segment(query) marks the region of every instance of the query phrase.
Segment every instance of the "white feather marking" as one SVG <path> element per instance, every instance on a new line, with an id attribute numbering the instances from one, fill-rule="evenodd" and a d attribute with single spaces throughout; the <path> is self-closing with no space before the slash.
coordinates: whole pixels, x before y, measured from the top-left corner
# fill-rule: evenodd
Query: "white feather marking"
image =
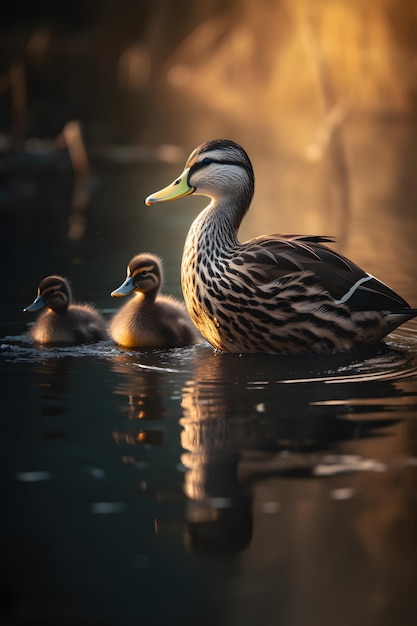
<path id="1" fill-rule="evenodd" d="M 345 293 L 343 297 L 338 300 L 335 300 L 336 304 L 342 304 L 348 301 L 352 296 L 361 284 L 375 278 L 375 277 L 370 274 L 368 274 L 360 279 Z"/>

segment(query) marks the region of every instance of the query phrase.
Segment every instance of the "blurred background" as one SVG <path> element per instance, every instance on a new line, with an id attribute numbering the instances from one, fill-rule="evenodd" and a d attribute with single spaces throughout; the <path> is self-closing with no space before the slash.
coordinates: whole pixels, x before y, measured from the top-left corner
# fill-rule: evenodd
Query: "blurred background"
<path id="1" fill-rule="evenodd" d="M 326 359 L 248 358 L 214 354 L 204 345 L 183 351 L 124 353 L 109 345 L 62 351 L 33 349 L 21 339 L 33 317 L 21 311 L 34 300 L 39 281 L 48 274 L 61 273 L 71 279 L 76 299 L 94 303 L 108 315 L 117 304 L 109 293 L 123 282 L 127 261 L 139 251 L 156 252 L 165 260 L 165 291 L 180 296 L 180 262 L 187 229 L 206 199 L 194 196 L 146 208 L 143 198 L 175 179 L 192 149 L 209 138 L 226 137 L 242 144 L 252 159 L 256 177 L 255 199 L 240 231 L 240 239 L 280 232 L 336 236 L 335 247 L 390 285 L 417 308 L 417 0 L 97 0 L 45 1 L 1 0 L 0 5 L 0 318 L 2 439 L 0 474 L 4 514 L 0 518 L 0 616 L 19 617 L 8 624 L 118 625 L 167 623 L 198 624 L 267 624 L 387 626 L 417 624 L 415 592 L 417 553 L 416 326 L 412 323 L 392 340 L 394 348 L 362 360 L 363 353 Z M 229 559 L 194 558 L 225 538 L 220 550 L 237 550 Z M 326 469 L 342 460 L 341 475 L 314 475 L 316 466 Z"/>
<path id="2" fill-rule="evenodd" d="M 228 137 L 243 145 L 253 161 L 257 183 L 254 204 L 241 229 L 241 239 L 271 231 L 334 235 L 338 238 L 337 248 L 409 296 L 408 279 L 415 270 L 417 225 L 417 3 L 412 0 L 264 0 L 176 0 L 74 0 L 69 2 L 2 0 L 0 20 L 0 205 L 2 224 L 2 282 L 9 316 L 20 315 L 20 305 L 30 303 L 39 280 L 48 273 L 65 273 L 74 279 L 79 298 L 87 297 L 105 307 L 113 304 L 107 293 L 120 283 L 129 258 L 144 248 L 159 253 L 166 260 L 168 286 L 179 294 L 179 266 L 185 232 L 205 199 L 195 198 L 148 209 L 143 204 L 144 197 L 165 185 L 181 171 L 186 157 L 197 144 L 214 137 Z"/>

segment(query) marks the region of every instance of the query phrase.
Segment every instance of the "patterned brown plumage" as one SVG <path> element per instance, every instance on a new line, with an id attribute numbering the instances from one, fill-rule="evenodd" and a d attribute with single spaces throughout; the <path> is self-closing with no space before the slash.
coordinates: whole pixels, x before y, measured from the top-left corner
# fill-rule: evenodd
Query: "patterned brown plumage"
<path id="1" fill-rule="evenodd" d="M 164 347 L 176 347 L 190 345 L 197 341 L 198 335 L 183 304 L 171 296 L 159 294 L 163 279 L 161 260 L 153 254 L 143 253 L 132 258 L 127 267 L 127 277 L 123 284 L 110 294 L 115 297 L 128 295 L 134 292 L 135 294 L 114 316 L 110 325 L 110 333 L 115 342 L 122 346 L 129 348 Z"/>
<path id="2" fill-rule="evenodd" d="M 237 238 L 239 226 L 250 205 L 254 190 L 254 174 L 248 155 L 238 144 L 228 140 L 212 140 L 201 145 L 192 152 L 180 177 L 167 187 L 146 198 L 147 204 L 173 199 L 193 193 L 210 197 L 212 201 L 193 222 L 185 242 L 182 265 L 182 285 L 185 301 L 191 318 L 204 337 L 217 349 L 229 352 L 304 353 L 329 353 L 354 347 L 380 340 L 399 325 L 417 315 L 417 311 L 390 288 L 346 258 L 323 245 L 333 239 L 319 236 L 279 235 L 262 236 L 240 244 Z"/>
<path id="3" fill-rule="evenodd" d="M 88 304 L 73 304 L 71 290 L 68 280 L 61 276 L 52 275 L 43 279 L 38 288 L 37 296 L 33 303 L 24 309 L 24 311 L 36 311 L 46 307 L 47 309 L 39 317 L 30 332 L 31 336 L 37 343 L 73 345 L 95 342 L 109 338 L 106 328 L 106 322 L 100 313 Z"/>

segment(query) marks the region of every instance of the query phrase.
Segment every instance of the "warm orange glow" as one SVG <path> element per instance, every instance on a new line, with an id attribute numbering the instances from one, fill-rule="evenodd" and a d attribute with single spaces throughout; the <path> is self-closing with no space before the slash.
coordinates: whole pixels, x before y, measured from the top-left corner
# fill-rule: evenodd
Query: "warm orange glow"
<path id="1" fill-rule="evenodd" d="M 119 79 L 120 85 L 130 90 L 134 90 L 139 88 L 143 88 L 148 82 L 150 75 L 150 59 L 148 50 L 144 47 L 140 45 L 133 45 L 125 50 L 121 55 L 119 61 Z"/>
<path id="2" fill-rule="evenodd" d="M 194 99 L 213 109 L 248 118 L 253 117 L 253 105 L 266 116 L 270 125 L 279 125 L 279 114 L 318 113 L 329 96 L 336 102 L 342 100 L 351 102 L 354 107 L 385 110 L 389 108 L 404 109 L 410 105 L 412 78 L 406 53 L 398 44 L 385 5 L 377 0 L 363 4 L 339 1 L 313 3 L 287 0 L 273 5 L 242 3 L 238 18 L 231 23 L 216 17 L 200 23 L 181 43 L 173 56 L 167 75 L 168 83 L 175 88 L 186 91 Z"/>
<path id="3" fill-rule="evenodd" d="M 244 145 L 253 159 L 257 183 L 253 207 L 240 230 L 242 239 L 267 232 L 324 233 L 337 237 L 342 251 L 365 265 L 367 245 L 372 234 L 368 226 L 385 219 L 403 183 L 399 170 L 402 158 L 416 160 L 408 139 L 413 126 L 415 81 L 414 52 L 411 36 L 415 29 L 415 18 L 409 2 L 399 4 L 377 0 L 366 2 L 284 0 L 278 3 L 255 3 L 243 0 L 236 15 L 219 14 L 205 20 L 195 8 L 195 25 L 176 47 L 163 68 L 167 97 L 175 97 L 180 109 L 181 142 L 190 149 L 210 137 L 228 135 Z M 389 228 L 380 228 L 378 249 L 387 249 L 390 244 Z M 390 268 L 368 268 L 379 275 Z M 408 123 L 408 132 L 402 132 L 400 126 Z M 405 255 L 399 261 L 404 265 L 409 264 Z"/>

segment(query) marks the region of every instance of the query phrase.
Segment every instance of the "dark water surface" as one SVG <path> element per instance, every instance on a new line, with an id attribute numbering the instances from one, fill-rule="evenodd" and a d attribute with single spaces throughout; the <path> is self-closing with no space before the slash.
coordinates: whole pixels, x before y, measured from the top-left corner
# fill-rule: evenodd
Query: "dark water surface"
<path id="1" fill-rule="evenodd" d="M 417 535 L 417 324 L 412 322 L 389 337 L 387 344 L 337 356 L 303 358 L 215 354 L 207 343 L 184 349 L 132 352 L 121 350 L 108 342 L 83 347 L 37 348 L 26 337 L 28 320 L 20 311 L 33 300 L 39 278 L 54 271 L 70 274 L 78 298 L 94 302 L 110 315 L 109 292 L 121 283 L 128 258 L 142 249 L 162 253 L 166 261 L 166 291 L 179 294 L 178 268 L 184 234 L 194 212 L 139 213 L 137 206 L 146 194 L 172 179 L 179 168 L 153 168 L 152 179 L 137 185 L 127 171 L 119 172 L 118 194 L 100 186 L 89 209 L 86 236 L 77 243 L 68 243 L 66 229 L 68 211 L 49 199 L 29 221 L 28 202 L 20 202 L 20 215 L 8 214 L 9 226 L 20 224 L 20 239 L 7 240 L 2 310 L 0 376 L 2 392 L 0 470 L 2 508 L 0 576 L 3 624 L 73 625 L 196 624 L 314 626 L 416 625 Z M 405 297 L 416 307 L 414 276 L 396 273 L 394 249 L 400 247 L 404 258 L 415 259 L 414 239 L 399 240 L 402 229 L 387 228 L 387 216 L 382 227 L 396 239 L 384 258 Z"/>

